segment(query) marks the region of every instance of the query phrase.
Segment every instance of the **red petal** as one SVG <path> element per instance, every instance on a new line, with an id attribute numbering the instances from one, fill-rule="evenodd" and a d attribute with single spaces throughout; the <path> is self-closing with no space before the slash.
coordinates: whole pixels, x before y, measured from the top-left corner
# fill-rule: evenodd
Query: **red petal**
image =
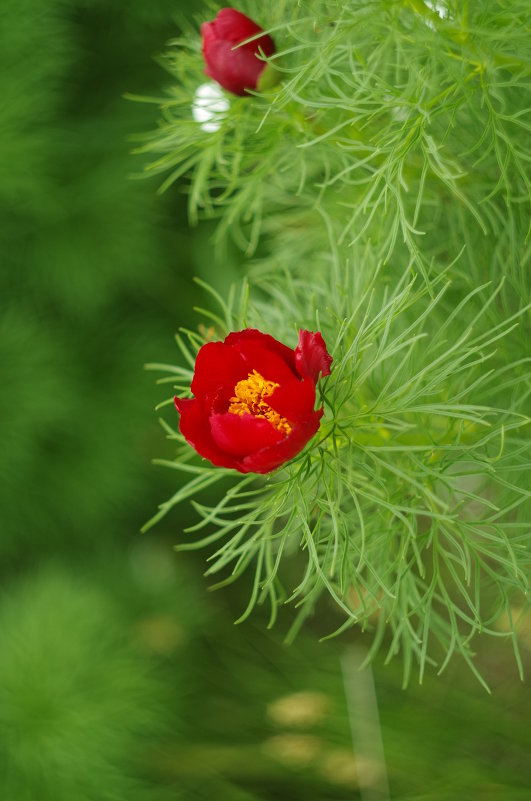
<path id="1" fill-rule="evenodd" d="M 328 352 L 322 336 L 320 332 L 315 333 L 305 330 L 300 330 L 299 335 L 299 341 L 295 351 L 295 363 L 297 371 L 301 377 L 308 376 L 312 378 L 314 385 L 318 380 L 320 372 L 323 377 L 330 374 L 330 366 L 333 360 Z"/>
<path id="2" fill-rule="evenodd" d="M 210 418 L 210 424 L 212 436 L 218 447 L 225 452 L 234 456 L 242 457 L 273 445 L 282 440 L 283 436 L 268 420 L 257 418 L 250 414 L 239 415 L 228 412 L 224 414 L 212 414 Z"/>
<path id="3" fill-rule="evenodd" d="M 179 429 L 186 440 L 201 456 L 209 460 L 215 465 L 230 468 L 237 468 L 237 460 L 220 449 L 213 440 L 210 429 L 209 420 L 210 410 L 198 399 L 184 399 L 174 398 L 175 405 L 180 415 Z"/>
<path id="4" fill-rule="evenodd" d="M 255 370 L 265 379 L 279 384 L 290 383 L 294 380 L 295 376 L 283 359 L 271 351 L 263 348 L 253 342 L 249 342 L 244 344 L 240 351 L 247 364 L 249 372 Z"/>
<path id="5" fill-rule="evenodd" d="M 257 55 L 261 51 L 268 57 L 276 51 L 273 40 L 266 34 L 236 49 L 232 49 L 239 43 L 261 32 L 263 29 L 242 13 L 232 8 L 224 8 L 219 12 L 214 21 L 201 25 L 202 41 L 202 50 L 206 65 L 206 73 L 227 90 L 239 95 L 244 95 L 246 89 L 256 90 L 259 77 L 266 65 Z"/>
<path id="6" fill-rule="evenodd" d="M 232 50 L 233 45 L 229 42 L 221 40 L 216 41 L 204 48 L 204 56 L 206 67 L 205 72 L 228 91 L 238 95 L 244 95 L 247 89 L 256 90 L 260 75 L 266 66 L 265 62 L 256 57 L 254 50 L 250 51 L 244 46 L 236 50 Z"/>
<path id="7" fill-rule="evenodd" d="M 199 351 L 196 358 L 194 375 L 191 385 L 191 390 L 196 397 L 204 397 L 224 391 L 228 398 L 232 396 L 236 384 L 239 380 L 247 378 L 249 371 L 246 364 L 240 354 L 234 349 L 229 347 L 222 342 L 211 342 L 204 345 Z"/>
<path id="8" fill-rule="evenodd" d="M 218 13 L 213 22 L 207 23 L 213 26 L 216 35 L 218 39 L 223 39 L 229 42 L 238 43 L 258 33 L 262 32 L 263 29 L 243 13 L 233 8 L 223 8 Z"/>
<path id="9" fill-rule="evenodd" d="M 311 417 L 314 413 L 315 399 L 315 386 L 311 378 L 307 377 L 302 380 L 294 380 L 285 383 L 278 387 L 267 400 L 268 404 L 283 417 L 287 418 L 291 422 L 303 421 Z"/>
<path id="10" fill-rule="evenodd" d="M 234 346 L 240 346 L 247 342 L 253 342 L 276 354 L 281 357 L 295 374 L 295 354 L 294 350 L 288 347 L 273 337 L 256 329 L 249 328 L 238 332 L 233 332 L 226 337 L 225 343 Z"/>
<path id="11" fill-rule="evenodd" d="M 322 409 L 314 413 L 312 417 L 303 424 L 295 426 L 289 436 L 277 444 L 259 451 L 244 458 L 238 469 L 242 472 L 268 473 L 276 469 L 299 453 L 319 428 L 320 421 L 323 411 Z"/>

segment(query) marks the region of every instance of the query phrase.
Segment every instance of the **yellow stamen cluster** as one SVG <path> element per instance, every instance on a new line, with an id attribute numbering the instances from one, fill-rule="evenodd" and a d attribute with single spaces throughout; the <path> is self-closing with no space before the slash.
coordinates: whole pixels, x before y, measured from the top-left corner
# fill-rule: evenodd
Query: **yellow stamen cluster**
<path id="1" fill-rule="evenodd" d="M 291 427 L 288 421 L 270 407 L 264 399 L 272 395 L 279 384 L 265 379 L 254 369 L 247 379 L 239 380 L 234 389 L 234 395 L 230 400 L 229 412 L 242 416 L 247 413 L 261 419 L 266 419 L 278 430 L 287 436 L 291 431 Z"/>

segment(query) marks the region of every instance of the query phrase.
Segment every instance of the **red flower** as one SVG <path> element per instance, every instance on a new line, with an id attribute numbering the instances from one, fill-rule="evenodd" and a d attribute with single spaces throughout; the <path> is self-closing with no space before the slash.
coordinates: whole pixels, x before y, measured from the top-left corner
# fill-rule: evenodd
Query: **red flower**
<path id="1" fill-rule="evenodd" d="M 256 90 L 260 76 L 266 65 L 264 61 L 256 57 L 261 50 L 266 56 L 271 56 L 275 51 L 275 45 L 270 36 L 266 34 L 240 47 L 232 49 L 241 42 L 263 31 L 263 29 L 242 13 L 232 8 L 223 8 L 218 13 L 214 21 L 205 23 L 201 26 L 202 42 L 202 50 L 206 66 L 205 72 L 227 90 L 238 95 L 244 95 L 246 89 Z"/>
<path id="2" fill-rule="evenodd" d="M 295 456 L 318 430 L 323 409 L 315 410 L 315 386 L 320 374 L 329 375 L 331 360 L 320 332 L 300 331 L 297 349 L 292 350 L 272 337 L 255 329 L 247 329 L 227 335 L 223 342 L 211 342 L 204 345 L 197 354 L 191 389 L 195 397 L 191 399 L 174 398 L 180 417 L 180 431 L 188 442 L 201 455 L 216 465 L 235 469 L 241 472 L 268 473 Z"/>

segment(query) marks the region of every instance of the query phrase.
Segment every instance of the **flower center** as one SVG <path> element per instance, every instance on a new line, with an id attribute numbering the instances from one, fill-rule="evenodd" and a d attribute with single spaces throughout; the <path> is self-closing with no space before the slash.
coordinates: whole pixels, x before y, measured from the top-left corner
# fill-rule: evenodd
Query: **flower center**
<path id="1" fill-rule="evenodd" d="M 229 412 L 238 415 L 251 414 L 255 417 L 268 420 L 276 429 L 286 435 L 292 431 L 289 422 L 268 405 L 264 399 L 272 395 L 279 384 L 265 379 L 254 369 L 247 379 L 240 380 L 234 387 L 234 395 L 230 400 Z"/>

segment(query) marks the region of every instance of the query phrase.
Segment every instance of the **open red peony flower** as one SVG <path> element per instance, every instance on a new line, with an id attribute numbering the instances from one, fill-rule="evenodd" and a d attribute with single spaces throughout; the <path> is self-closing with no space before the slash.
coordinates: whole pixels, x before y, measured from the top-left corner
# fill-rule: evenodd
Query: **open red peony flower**
<path id="1" fill-rule="evenodd" d="M 271 56 L 275 51 L 275 46 L 271 37 L 266 34 L 234 50 L 236 45 L 264 30 L 242 13 L 232 8 L 223 8 L 218 13 L 214 21 L 201 24 L 202 50 L 206 66 L 205 72 L 227 90 L 238 95 L 244 95 L 247 89 L 256 90 L 259 78 L 266 65 L 264 61 L 258 58 L 260 51 L 267 56 Z"/>
<path id="2" fill-rule="evenodd" d="M 315 410 L 315 386 L 320 374 L 329 375 L 332 360 L 320 333 L 300 330 L 298 346 L 294 351 L 270 336 L 253 328 L 228 334 L 224 341 L 206 343 L 198 352 L 191 389 L 195 397 L 191 399 L 174 398 L 180 417 L 180 431 L 188 442 L 201 455 L 216 465 L 235 469 L 241 472 L 268 473 L 295 456 L 318 430 L 324 409 Z"/>

